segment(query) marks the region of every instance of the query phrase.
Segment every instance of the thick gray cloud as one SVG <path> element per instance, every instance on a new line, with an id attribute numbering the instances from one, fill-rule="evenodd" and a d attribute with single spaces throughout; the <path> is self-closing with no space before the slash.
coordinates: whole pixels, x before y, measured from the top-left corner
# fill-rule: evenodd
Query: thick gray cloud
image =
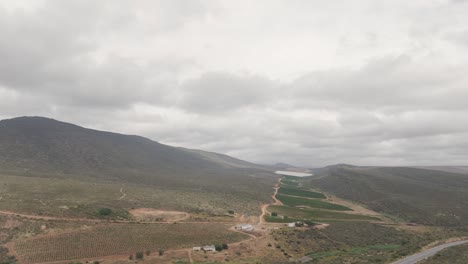
<path id="1" fill-rule="evenodd" d="M 286 162 L 306 166 L 319 166 L 342 162 L 366 165 L 466 165 L 468 158 L 468 74 L 468 29 L 468 2 L 459 0 L 399 1 L 329 1 L 321 3 L 314 1 L 215 1 L 211 0 L 183 1 L 70 1 L 50 0 L 32 1 L 0 1 L 0 118 L 28 115 L 47 116 L 95 128 L 146 136 L 164 143 L 221 152 L 259 163 Z"/>

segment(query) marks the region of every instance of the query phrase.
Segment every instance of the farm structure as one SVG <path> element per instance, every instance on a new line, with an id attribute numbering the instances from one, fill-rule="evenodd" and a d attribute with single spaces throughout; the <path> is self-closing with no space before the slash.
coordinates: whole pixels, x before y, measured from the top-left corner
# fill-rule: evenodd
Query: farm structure
<path id="1" fill-rule="evenodd" d="M 236 225 L 235 228 L 237 230 L 252 231 L 254 230 L 253 226 L 250 224 L 238 224 L 240 225 Z"/>
<path id="2" fill-rule="evenodd" d="M 216 251 L 216 247 L 213 245 L 205 245 L 207 246 L 203 246 L 202 249 L 207 252 L 214 252 Z"/>

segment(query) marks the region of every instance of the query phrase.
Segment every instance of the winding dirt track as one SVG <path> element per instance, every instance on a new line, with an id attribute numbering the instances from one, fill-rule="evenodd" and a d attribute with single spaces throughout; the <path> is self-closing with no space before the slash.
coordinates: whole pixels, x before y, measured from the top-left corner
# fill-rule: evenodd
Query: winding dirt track
<path id="1" fill-rule="evenodd" d="M 280 182 L 281 184 L 281 179 L 280 177 L 279 182 L 274 187 L 275 192 L 274 193 L 272 196 L 272 198 L 274 202 L 273 204 L 264 204 L 261 206 L 261 210 L 262 212 L 259 218 L 258 224 L 260 225 L 264 223 L 264 216 L 268 213 L 267 211 L 267 207 L 270 205 L 282 205 L 281 201 L 279 201 L 276 197 L 277 194 L 280 187 L 279 186 Z"/>
<path id="2" fill-rule="evenodd" d="M 120 187 L 120 193 L 123 195 L 120 197 L 119 198 L 118 200 L 121 200 L 125 198 L 126 196 L 126 194 L 123 190 L 123 186 L 121 189 Z"/>

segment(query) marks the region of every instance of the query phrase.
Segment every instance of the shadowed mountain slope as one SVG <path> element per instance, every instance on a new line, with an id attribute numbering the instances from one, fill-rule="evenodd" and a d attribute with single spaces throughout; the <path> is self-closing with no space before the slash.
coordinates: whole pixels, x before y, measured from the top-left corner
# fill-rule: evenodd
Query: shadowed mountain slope
<path id="1" fill-rule="evenodd" d="M 424 166 L 420 167 L 414 167 L 417 168 L 432 170 L 443 171 L 447 172 L 463 174 L 468 174 L 468 166 Z"/>
<path id="2" fill-rule="evenodd" d="M 253 185 L 266 183 L 252 180 L 261 178 L 268 182 L 272 181 L 269 172 L 261 166 L 253 164 L 224 155 L 215 153 L 172 147 L 138 136 L 125 135 L 88 129 L 71 124 L 40 117 L 23 117 L 0 121 L 0 172 L 18 175 L 52 177 L 90 177 L 94 179 L 111 180 L 132 183 L 173 187 L 201 188 L 213 186 L 221 188 L 231 188 L 236 185 L 252 183 Z"/>

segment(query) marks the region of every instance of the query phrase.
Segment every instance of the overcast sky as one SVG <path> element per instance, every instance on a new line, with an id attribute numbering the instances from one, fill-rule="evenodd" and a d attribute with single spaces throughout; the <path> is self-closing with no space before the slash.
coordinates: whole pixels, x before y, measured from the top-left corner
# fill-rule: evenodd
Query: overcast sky
<path id="1" fill-rule="evenodd" d="M 0 119 L 26 115 L 44 116 L 98 129 L 145 136 L 163 143 L 224 153 L 243 159 L 259 163 L 283 162 L 312 167 L 341 163 L 361 165 L 468 165 L 468 0 L 358 0 L 354 1 L 280 0 L 211 0 L 122 1 L 116 0 L 39 1 L 0 0 Z"/>

